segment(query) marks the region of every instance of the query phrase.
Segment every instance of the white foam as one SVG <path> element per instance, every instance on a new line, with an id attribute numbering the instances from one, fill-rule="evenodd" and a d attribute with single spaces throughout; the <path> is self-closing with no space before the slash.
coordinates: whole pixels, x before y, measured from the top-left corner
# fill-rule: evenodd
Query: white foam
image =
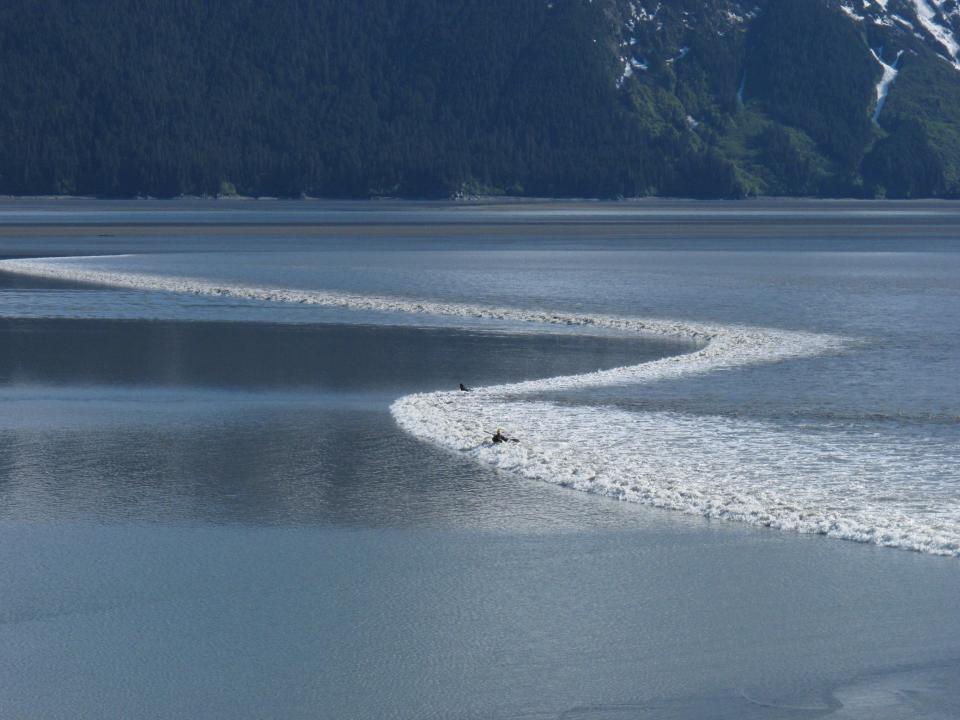
<path id="1" fill-rule="evenodd" d="M 673 321 L 547 311 L 337 292 L 271 287 L 217 281 L 203 278 L 178 277 L 98 268 L 92 264 L 131 256 L 101 256 L 0 261 L 0 270 L 32 276 L 121 288 L 331 307 L 360 311 L 408 313 L 540 324 L 590 327 L 627 333 L 673 337 L 711 344 L 710 358 L 716 356 L 718 347 L 726 348 L 724 356 L 740 355 L 740 362 L 752 353 L 779 355 L 783 353 L 796 354 L 805 347 L 807 352 L 813 352 L 826 341 L 825 336 L 811 334 Z"/>
<path id="2" fill-rule="evenodd" d="M 932 502 L 916 484 L 898 482 L 956 461 L 942 445 L 914 446 L 889 436 L 879 440 L 866 434 L 833 432 L 807 434 L 769 422 L 662 412 L 632 413 L 605 407 L 566 406 L 544 401 L 490 401 L 488 397 L 449 393 L 440 396 L 412 396 L 397 401 L 393 410 L 403 428 L 496 468 L 591 493 L 695 515 L 943 555 L 960 555 L 956 501 Z M 492 429 L 502 426 L 522 442 L 497 445 L 486 441 Z M 923 512 L 911 512 L 914 499 L 924 506 Z M 911 488 L 893 498 L 892 487 Z M 884 481 L 872 482 L 879 473 Z"/>
<path id="3" fill-rule="evenodd" d="M 898 477 L 923 470 L 923 462 L 946 464 L 959 460 L 932 446 L 915 455 L 911 449 L 854 435 L 845 438 L 791 433 L 772 423 L 665 413 L 632 413 L 605 406 L 570 406 L 526 396 L 615 385 L 631 385 L 816 355 L 841 349 L 846 341 L 835 336 L 751 327 L 545 311 L 310 290 L 276 288 L 110 270 L 95 267 L 98 258 L 0 260 L 0 270 L 119 287 L 390 312 L 414 313 L 601 328 L 632 334 L 669 336 L 694 341 L 698 348 L 687 354 L 610 370 L 480 388 L 471 393 L 445 392 L 422 393 L 399 398 L 390 408 L 400 427 L 421 440 L 467 455 L 481 463 L 530 478 L 639 503 L 705 516 L 945 555 L 960 555 L 960 509 L 956 502 L 943 502 L 939 511 L 911 511 L 912 498 L 889 498 L 890 482 L 870 483 L 870 477 Z M 488 440 L 498 425 L 521 438 L 521 442 L 495 445 Z"/>

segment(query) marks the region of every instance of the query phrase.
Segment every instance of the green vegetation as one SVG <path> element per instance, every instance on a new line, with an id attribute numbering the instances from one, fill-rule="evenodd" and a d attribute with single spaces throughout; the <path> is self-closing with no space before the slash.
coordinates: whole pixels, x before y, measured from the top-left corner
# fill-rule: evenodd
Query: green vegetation
<path id="1" fill-rule="evenodd" d="M 855 172 L 873 132 L 866 110 L 874 100 L 875 85 L 881 74 L 880 66 L 871 59 L 858 27 L 837 10 L 815 2 L 788 1 L 772 3 L 751 27 L 747 71 L 747 92 L 750 97 L 756 97 L 775 119 L 803 130 L 841 163 L 844 171 Z"/>
<path id="2" fill-rule="evenodd" d="M 896 136 L 903 132 L 907 137 L 899 144 L 907 167 L 918 164 L 917 173 L 937 172 L 931 169 L 932 162 L 940 165 L 943 176 L 941 182 L 935 182 L 932 176 L 904 196 L 922 196 L 933 194 L 960 197 L 960 73 L 937 58 L 910 56 L 902 62 L 899 75 L 881 116 L 880 123 L 886 131 Z M 887 185 L 890 193 L 889 180 L 871 176 L 870 168 L 865 168 L 865 172 L 875 184 Z"/>
<path id="3" fill-rule="evenodd" d="M 236 197 L 238 194 L 236 187 L 232 182 L 226 180 L 222 180 L 219 188 L 218 195 L 222 197 Z"/>
<path id="4" fill-rule="evenodd" d="M 946 186 L 943 162 L 933 148 L 923 122 L 913 119 L 901 122 L 896 133 L 878 141 L 864 161 L 863 172 L 870 186 L 870 193 L 877 197 L 890 196 L 904 198 L 926 197 L 944 194 Z"/>
<path id="5" fill-rule="evenodd" d="M 548 195 L 631 195 L 647 191 L 677 158 L 664 159 L 648 144 L 649 134 L 631 119 L 614 84 L 614 59 L 604 44 L 590 42 L 610 32 L 602 9 L 583 2 L 560 2 L 552 11 L 543 0 L 364 0 L 357 2 L 298 0 L 171 3 L 160 0 L 8 0 L 0 9 L 0 192 L 20 194 L 69 193 L 104 195 L 219 194 L 222 178 L 229 178 L 239 194 L 292 196 L 447 195 L 465 186 Z"/>
<path id="6" fill-rule="evenodd" d="M 729 2 L 685 0 L 662 4 L 655 23 L 628 25 L 630 3 L 618 0 L 360 0 L 348 3 L 331 0 L 214 0 L 197 4 L 152 0 L 6 0 L 0 14 L 0 193 L 104 195 L 442 196 L 484 194 L 626 197 L 653 194 L 727 198 L 754 194 L 919 196 L 960 194 L 960 73 L 920 46 L 905 58 L 877 128 L 869 120 L 881 67 L 868 54 L 878 28 L 855 23 L 825 0 L 760 0 L 760 13 L 751 22 L 730 22 Z M 632 74 L 623 75 L 628 58 L 637 63 Z M 745 105 L 737 96 L 745 75 Z"/>
<path id="7" fill-rule="evenodd" d="M 752 179 L 753 194 L 785 196 L 820 196 L 843 195 L 842 189 L 835 186 L 836 178 L 840 175 L 838 166 L 819 150 L 815 142 L 803 131 L 774 122 L 760 110 L 757 103 L 751 102 L 729 123 L 729 128 L 720 142 L 724 152 Z"/>

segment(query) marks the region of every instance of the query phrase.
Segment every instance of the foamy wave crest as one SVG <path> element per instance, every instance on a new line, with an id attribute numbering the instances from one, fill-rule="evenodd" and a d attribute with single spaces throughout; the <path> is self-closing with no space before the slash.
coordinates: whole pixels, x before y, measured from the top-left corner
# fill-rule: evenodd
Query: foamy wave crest
<path id="1" fill-rule="evenodd" d="M 481 395 L 445 393 L 409 396 L 396 401 L 392 410 L 403 428 L 500 470 L 616 499 L 708 517 L 942 555 L 960 556 L 960 536 L 956 502 L 946 497 L 941 505 L 914 488 L 916 502 L 905 496 L 894 499 L 887 493 L 911 478 L 936 473 L 956 461 L 942 445 L 916 448 L 887 437 L 888 444 L 878 448 L 876 438 L 865 433 L 848 437 L 794 434 L 771 423 L 721 417 L 703 417 L 661 412 L 635 413 L 604 407 L 574 407 L 543 401 L 492 400 Z M 522 442 L 496 445 L 489 441 L 492 428 L 503 427 Z M 884 481 L 872 483 L 880 472 Z"/>
<path id="2" fill-rule="evenodd" d="M 309 290 L 275 288 L 99 269 L 88 265 L 97 258 L 0 260 L 0 269 L 36 276 L 117 287 L 315 305 L 366 311 L 411 313 L 605 329 L 630 334 L 666 336 L 694 341 L 696 349 L 687 354 L 610 370 L 480 388 L 471 393 L 441 392 L 415 394 L 395 400 L 390 410 L 400 427 L 419 439 L 474 458 L 477 462 L 526 477 L 620 499 L 688 513 L 944 555 L 960 555 L 960 519 L 954 504 L 943 513 L 911 513 L 893 506 L 878 492 L 876 497 L 846 481 L 884 468 L 893 474 L 903 469 L 890 459 L 899 450 L 878 451 L 855 439 L 846 444 L 793 436 L 767 423 L 663 413 L 629 413 L 606 407 L 573 407 L 534 399 L 524 400 L 524 395 L 643 383 L 838 351 L 846 342 L 837 336 L 749 327 L 544 311 Z M 521 443 L 492 444 L 489 439 L 496 426 L 520 437 Z M 799 481 L 785 484 L 781 478 L 792 473 Z M 851 459 L 838 465 L 837 456 Z"/>

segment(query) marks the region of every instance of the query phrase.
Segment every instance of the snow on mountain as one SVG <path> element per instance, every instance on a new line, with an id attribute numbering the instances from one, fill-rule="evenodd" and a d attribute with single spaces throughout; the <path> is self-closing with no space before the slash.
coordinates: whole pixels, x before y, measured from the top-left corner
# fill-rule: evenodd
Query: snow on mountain
<path id="1" fill-rule="evenodd" d="M 890 87 L 896 78 L 898 71 L 898 65 L 903 52 L 902 50 L 897 53 L 892 63 L 888 64 L 883 59 L 883 47 L 876 51 L 871 48 L 870 52 L 883 69 L 883 74 L 876 87 L 877 97 L 877 101 L 871 118 L 874 123 L 878 122 L 879 116 L 885 102 Z"/>
<path id="2" fill-rule="evenodd" d="M 689 33 L 708 28 L 721 37 L 747 29 L 753 19 L 762 13 L 771 0 L 674 0 L 667 2 L 656 0 L 611 0 L 611 12 L 617 19 L 620 38 L 621 84 L 638 69 L 636 62 L 646 66 L 649 61 L 656 58 L 668 63 L 679 58 L 687 45 Z M 872 46 L 884 45 L 896 51 L 926 47 L 960 70 L 960 0 L 817 0 L 843 11 L 853 22 L 862 25 L 870 37 Z"/>
<path id="3" fill-rule="evenodd" d="M 904 46 L 919 40 L 960 71 L 960 8 L 956 0 L 839 0 L 838 7 L 855 21 L 861 22 L 888 29 L 894 35 L 900 34 Z"/>
<path id="4" fill-rule="evenodd" d="M 725 37 L 737 31 L 744 31 L 760 9 L 758 3 L 739 0 L 673 0 L 666 2 L 655 0 L 612 0 L 610 10 L 619 31 L 619 56 L 622 72 L 617 82 L 619 87 L 638 70 L 647 70 L 652 60 L 669 65 L 684 59 L 691 50 L 689 43 L 691 34 L 710 28 L 717 36 Z"/>
<path id="5" fill-rule="evenodd" d="M 958 17 L 957 3 L 951 0 L 947 2 L 943 0 L 912 0 L 916 16 L 920 23 L 930 36 L 946 50 L 947 57 L 957 69 L 960 69 L 960 62 L 958 58 L 960 54 L 960 45 L 954 25 Z M 952 10 L 947 10 L 948 6 Z"/>

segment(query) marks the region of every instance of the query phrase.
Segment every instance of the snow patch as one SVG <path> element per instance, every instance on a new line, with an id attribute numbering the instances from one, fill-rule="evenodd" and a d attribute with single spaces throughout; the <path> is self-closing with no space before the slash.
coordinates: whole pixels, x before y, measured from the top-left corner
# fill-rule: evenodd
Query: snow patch
<path id="1" fill-rule="evenodd" d="M 666 60 L 666 63 L 671 64 L 680 60 L 686 57 L 690 53 L 690 48 L 685 46 L 680 48 L 677 55 L 672 58 Z"/>
<path id="2" fill-rule="evenodd" d="M 863 15 L 858 15 L 849 5 L 845 4 L 841 4 L 840 9 L 846 14 L 857 22 L 861 22 L 865 19 Z"/>
<path id="3" fill-rule="evenodd" d="M 616 84 L 617 88 L 621 88 L 627 79 L 633 76 L 635 70 L 646 71 L 648 68 L 648 64 L 644 61 L 639 61 L 633 58 L 620 57 L 620 60 L 623 65 L 623 70 L 621 75 Z"/>
<path id="4" fill-rule="evenodd" d="M 897 14 L 891 14 L 890 17 L 896 22 L 902 25 L 911 31 L 914 31 L 915 29 L 914 25 L 909 21 Z"/>
<path id="5" fill-rule="evenodd" d="M 888 64 L 882 59 L 883 49 L 882 47 L 877 51 L 870 49 L 871 54 L 882 67 L 883 74 L 876 87 L 877 98 L 877 102 L 871 119 L 874 123 L 878 123 L 878 119 L 886 100 L 890 87 L 896 78 L 898 73 L 898 65 L 903 52 L 902 50 L 898 52 L 892 64 Z"/>
<path id="6" fill-rule="evenodd" d="M 626 22 L 627 29 L 631 31 L 635 30 L 639 23 L 647 23 L 655 21 L 661 8 L 661 3 L 657 4 L 653 11 L 649 11 L 642 5 L 638 5 L 633 2 L 629 2 L 629 13 Z"/>
<path id="7" fill-rule="evenodd" d="M 952 30 L 940 23 L 939 18 L 940 7 L 944 4 L 943 0 L 913 0 L 917 18 L 926 31 L 947 51 L 948 60 L 960 71 L 960 63 L 957 56 L 960 55 L 960 46 L 955 37 Z"/>

